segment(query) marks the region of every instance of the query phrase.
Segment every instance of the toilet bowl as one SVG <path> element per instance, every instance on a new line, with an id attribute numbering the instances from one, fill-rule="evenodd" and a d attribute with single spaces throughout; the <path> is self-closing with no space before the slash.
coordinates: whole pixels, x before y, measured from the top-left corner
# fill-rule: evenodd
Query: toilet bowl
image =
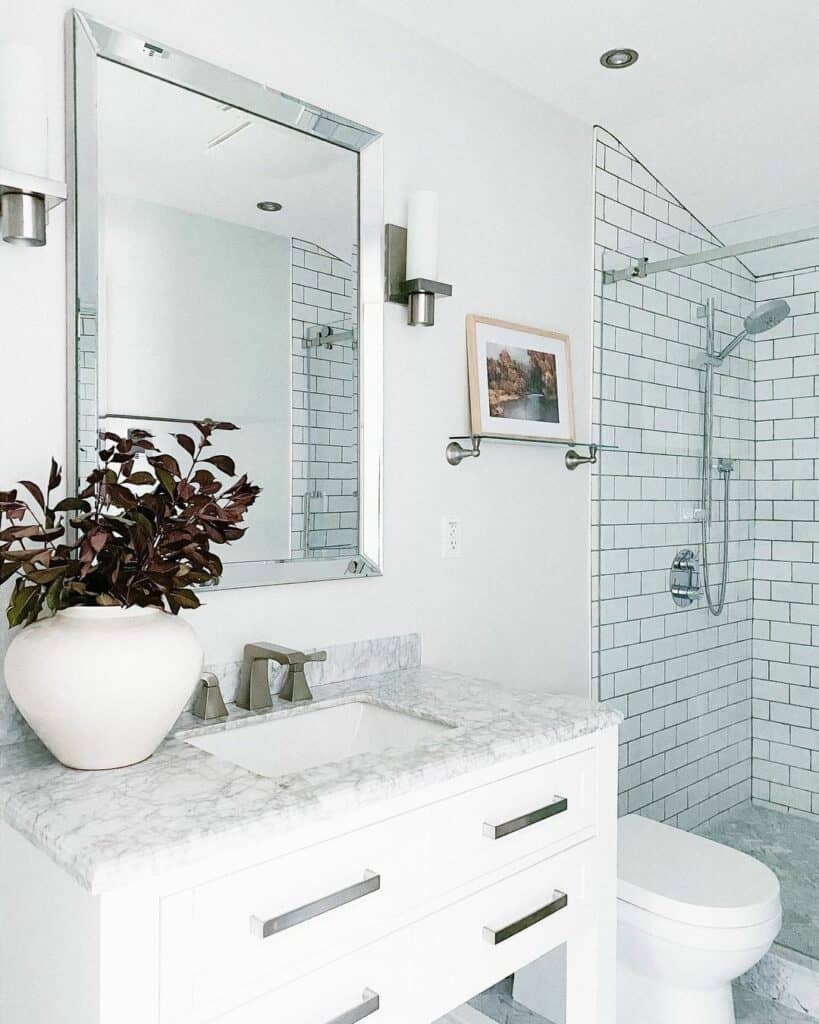
<path id="1" fill-rule="evenodd" d="M 773 872 L 759 861 L 729 847 L 635 814 L 620 819 L 618 833 L 617 1024 L 735 1024 L 731 983 L 764 956 L 781 928 L 780 884 Z"/>

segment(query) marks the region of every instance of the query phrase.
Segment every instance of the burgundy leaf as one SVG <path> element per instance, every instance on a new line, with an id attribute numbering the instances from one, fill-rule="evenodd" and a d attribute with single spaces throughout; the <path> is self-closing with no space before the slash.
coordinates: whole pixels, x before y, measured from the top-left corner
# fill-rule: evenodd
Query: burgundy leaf
<path id="1" fill-rule="evenodd" d="M 168 454 L 158 454 L 160 455 L 148 457 L 148 461 L 155 469 L 160 468 L 177 478 L 181 476 L 180 468 L 176 459 L 172 456 Z"/>
<path id="2" fill-rule="evenodd" d="M 45 499 L 41 488 L 34 482 L 26 480 L 22 480 L 18 482 L 28 490 L 31 495 L 32 495 L 40 508 L 44 511 L 45 509 Z"/>
<path id="3" fill-rule="evenodd" d="M 58 502 L 54 507 L 54 511 L 58 512 L 63 511 L 79 511 L 88 512 L 92 509 L 89 502 L 80 498 L 67 497 Z"/>
<path id="4" fill-rule="evenodd" d="M 191 437 L 183 433 L 178 433 L 172 435 L 180 446 L 192 457 L 195 455 L 196 447 L 195 443 Z"/>
<path id="5" fill-rule="evenodd" d="M 230 476 L 234 476 L 236 471 L 234 460 L 230 457 L 226 455 L 215 455 L 203 460 L 208 463 L 213 465 L 222 472 Z"/>

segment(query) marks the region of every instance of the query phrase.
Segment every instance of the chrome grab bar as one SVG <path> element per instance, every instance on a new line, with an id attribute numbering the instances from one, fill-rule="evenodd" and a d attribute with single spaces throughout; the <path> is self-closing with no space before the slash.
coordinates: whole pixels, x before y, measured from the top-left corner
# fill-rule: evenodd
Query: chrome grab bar
<path id="1" fill-rule="evenodd" d="M 497 930 L 484 926 L 483 933 L 484 939 L 491 944 L 496 945 L 501 943 L 536 924 L 566 907 L 568 903 L 567 894 L 558 890 L 554 890 L 552 899 L 544 906 Z"/>
<path id="2" fill-rule="evenodd" d="M 381 881 L 380 875 L 371 871 L 366 871 L 363 880 L 326 896 L 267 920 L 261 919 L 254 915 L 250 920 L 251 931 L 257 938 L 264 939 L 272 935 L 277 934 L 359 899 L 380 889 Z"/>
<path id="3" fill-rule="evenodd" d="M 362 994 L 363 1001 L 357 1006 L 341 1014 L 326 1023 L 328 1024 L 355 1024 L 379 1010 L 380 1006 L 380 998 L 378 994 L 367 988 L 365 988 Z"/>
<path id="4" fill-rule="evenodd" d="M 565 812 L 568 808 L 568 801 L 566 797 L 554 796 L 552 802 L 538 809 L 517 817 L 498 825 L 484 823 L 483 834 L 488 838 L 495 840 L 513 833 L 556 815 Z"/>

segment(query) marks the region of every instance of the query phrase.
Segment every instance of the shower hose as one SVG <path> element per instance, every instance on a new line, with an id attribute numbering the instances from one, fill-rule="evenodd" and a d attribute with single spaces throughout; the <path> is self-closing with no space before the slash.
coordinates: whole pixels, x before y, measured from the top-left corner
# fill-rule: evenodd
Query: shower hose
<path id="1" fill-rule="evenodd" d="M 717 603 L 713 601 L 710 590 L 708 556 L 708 537 L 709 525 L 707 515 L 703 515 L 701 522 L 702 534 L 702 573 L 704 590 L 709 609 L 713 615 L 717 616 L 721 614 L 724 605 L 727 581 L 727 565 L 729 530 L 729 507 L 730 471 L 719 470 L 724 482 L 724 502 L 722 552 L 722 574 Z"/>

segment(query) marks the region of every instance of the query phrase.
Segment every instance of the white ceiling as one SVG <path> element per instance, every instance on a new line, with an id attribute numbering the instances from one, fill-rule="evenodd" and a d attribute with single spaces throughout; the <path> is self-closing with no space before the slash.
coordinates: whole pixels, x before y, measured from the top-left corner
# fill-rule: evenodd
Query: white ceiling
<path id="1" fill-rule="evenodd" d="M 600 123 L 619 137 L 696 214 L 710 226 L 819 199 L 819 0 L 555 0 L 445 0 L 361 0 L 367 6 L 547 102 L 590 123 Z M 640 61 L 628 70 L 608 71 L 598 63 L 601 52 L 620 45 L 638 49 Z"/>

